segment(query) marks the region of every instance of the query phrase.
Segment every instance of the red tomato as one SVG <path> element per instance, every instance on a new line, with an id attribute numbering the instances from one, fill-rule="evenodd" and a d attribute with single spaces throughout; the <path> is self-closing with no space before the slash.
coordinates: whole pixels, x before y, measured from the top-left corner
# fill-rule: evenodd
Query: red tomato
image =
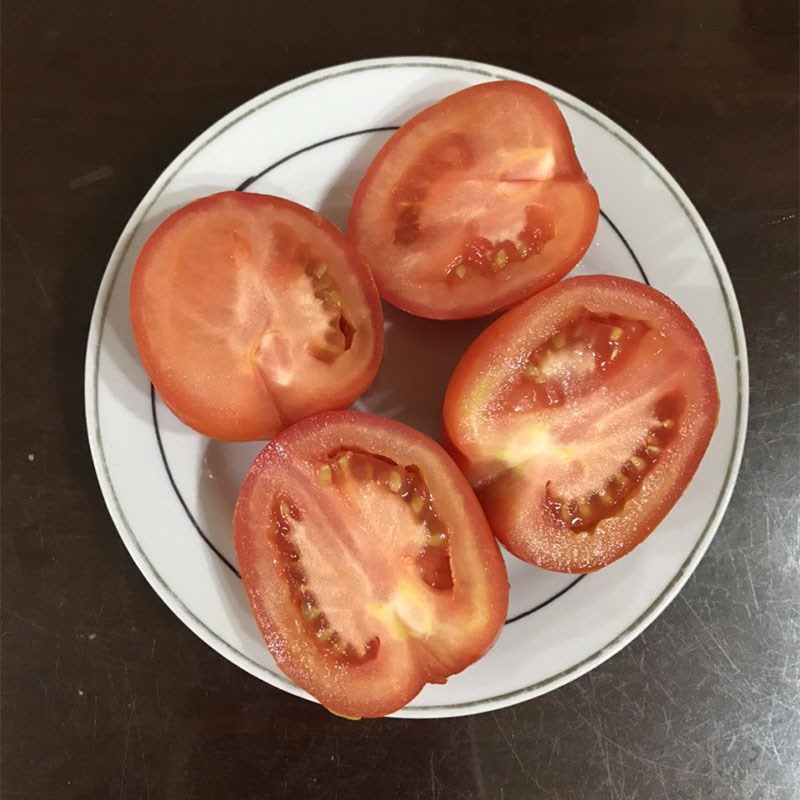
<path id="1" fill-rule="evenodd" d="M 547 569 L 573 573 L 594 571 L 629 552 L 653 530 L 681 495 L 704 454 L 717 420 L 719 401 L 713 366 L 699 333 L 681 309 L 660 292 L 637 282 L 606 276 L 567 279 L 514 308 L 486 329 L 466 352 L 452 376 L 445 398 L 444 423 L 452 448 L 478 494 L 495 535 L 518 557 Z"/>
<path id="2" fill-rule="evenodd" d="M 234 517 L 235 541 L 240 568 L 252 609 L 272 655 L 287 675 L 334 713 L 351 717 L 378 717 L 399 709 L 415 697 L 427 682 L 441 683 L 479 658 L 493 643 L 505 619 L 509 588 L 503 560 L 472 490 L 445 451 L 428 437 L 400 423 L 349 410 L 313 416 L 283 431 L 256 459 L 242 487 Z"/>
<path id="3" fill-rule="evenodd" d="M 580 167 L 566 122 L 554 101 L 546 93 L 526 83 L 503 81 L 478 85 L 447 97 L 406 122 L 387 142 L 372 163 L 356 191 L 348 225 L 348 234 L 373 270 L 381 295 L 392 304 L 422 317 L 446 319 L 478 317 L 505 308 L 559 280 L 578 263 L 594 236 L 599 214 L 598 197 Z"/>
<path id="4" fill-rule="evenodd" d="M 134 337 L 142 362 L 160 396 L 178 417 L 204 435 L 227 440 L 266 439 L 288 424 L 312 413 L 349 406 L 372 382 L 381 359 L 383 343 L 382 312 L 374 281 L 343 234 L 318 214 L 285 199 L 243 192 L 223 192 L 193 202 L 168 217 L 145 244 L 136 263 L 131 284 L 130 308 Z"/>

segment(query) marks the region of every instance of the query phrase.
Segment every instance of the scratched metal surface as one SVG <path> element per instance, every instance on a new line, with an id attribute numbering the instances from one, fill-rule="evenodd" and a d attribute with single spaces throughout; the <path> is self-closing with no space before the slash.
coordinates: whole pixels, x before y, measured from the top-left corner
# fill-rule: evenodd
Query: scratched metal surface
<path id="1" fill-rule="evenodd" d="M 369 3 L 216 4 L 94 3 L 21 2 L 5 4 L 3 26 L 3 267 L 2 796 L 7 800 L 45 798 L 483 798 L 782 800 L 800 797 L 798 460 L 797 11 L 793 2 L 582 3 L 486 5 L 466 0 L 379 6 Z M 161 169 L 190 139 L 229 109 L 271 85 L 319 67 L 360 57 L 414 53 L 451 55 L 502 64 L 559 85 L 609 114 L 649 147 L 685 187 L 710 226 L 731 271 L 744 315 L 752 373 L 751 430 L 733 503 L 709 552 L 681 595 L 651 628 L 610 662 L 555 693 L 508 710 L 457 720 L 348 723 L 255 681 L 212 652 L 179 623 L 146 585 L 115 534 L 96 485 L 83 429 L 82 359 L 91 306 L 107 257 L 128 215 Z"/>

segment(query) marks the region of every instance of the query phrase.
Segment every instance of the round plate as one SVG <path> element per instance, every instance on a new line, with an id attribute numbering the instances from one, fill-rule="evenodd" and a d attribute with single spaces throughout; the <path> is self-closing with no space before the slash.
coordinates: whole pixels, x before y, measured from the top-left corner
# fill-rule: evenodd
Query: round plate
<path id="1" fill-rule="evenodd" d="M 205 642 L 246 671 L 294 695 L 309 697 L 278 671 L 254 624 L 237 571 L 231 535 L 231 512 L 243 477 L 260 443 L 230 444 L 206 439 L 181 424 L 157 398 L 136 355 L 129 324 L 128 297 L 131 271 L 142 244 L 166 216 L 191 200 L 216 191 L 237 188 L 286 197 L 317 210 L 343 228 L 354 189 L 377 150 L 404 120 L 446 95 L 472 85 L 496 79 L 517 79 L 541 86 L 556 99 L 569 124 L 582 165 L 599 194 L 602 214 L 595 239 L 575 273 L 611 273 L 648 282 L 677 301 L 699 327 L 715 366 L 722 401 L 718 426 L 698 471 L 682 498 L 653 534 L 631 554 L 595 574 L 578 578 L 542 571 L 505 554 L 511 584 L 509 618 L 494 648 L 480 661 L 442 685 L 429 685 L 398 717 L 444 717 L 491 710 L 529 699 L 574 679 L 613 655 L 654 620 L 683 586 L 712 539 L 730 497 L 742 454 L 748 395 L 746 352 L 741 320 L 730 280 L 710 233 L 684 193 L 666 171 L 635 139 L 593 108 L 554 87 L 502 68 L 450 59 L 396 58 L 357 62 L 316 72 L 272 89 L 232 112 L 196 139 L 162 174 L 136 209 L 113 253 L 98 292 L 88 343 L 85 382 L 86 411 L 90 445 L 103 494 L 117 529 L 140 570 L 168 606 Z M 435 436 L 446 382 L 460 355 L 488 321 L 440 322 L 418 319 L 386 306 L 386 353 L 376 381 L 355 407 L 401 420 Z"/>

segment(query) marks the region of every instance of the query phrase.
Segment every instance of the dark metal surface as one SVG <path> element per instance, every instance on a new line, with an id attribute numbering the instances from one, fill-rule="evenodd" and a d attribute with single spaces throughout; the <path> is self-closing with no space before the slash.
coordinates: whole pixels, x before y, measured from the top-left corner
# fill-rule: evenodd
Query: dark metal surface
<path id="1" fill-rule="evenodd" d="M 483 798 L 782 800 L 800 797 L 800 542 L 798 538 L 798 257 L 797 10 L 792 2 L 526 3 L 451 2 L 382 4 L 345 2 L 136 4 L 6 2 L 3 17 L 2 375 L 3 427 L 2 632 L 2 798 L 71 798 Z M 514 68 L 565 88 L 611 116 L 654 152 L 686 190 L 709 225 L 731 272 L 746 325 L 752 382 L 749 436 L 735 497 L 715 541 L 690 582 L 658 621 L 610 662 L 558 692 L 500 712 L 455 720 L 347 722 L 252 679 L 209 649 L 176 619 L 148 587 L 113 529 L 94 477 L 83 423 L 83 355 L 92 303 L 110 251 L 131 211 L 160 171 L 187 142 L 227 111 L 270 86 L 320 67 L 362 57 L 419 53 L 471 58 Z"/>

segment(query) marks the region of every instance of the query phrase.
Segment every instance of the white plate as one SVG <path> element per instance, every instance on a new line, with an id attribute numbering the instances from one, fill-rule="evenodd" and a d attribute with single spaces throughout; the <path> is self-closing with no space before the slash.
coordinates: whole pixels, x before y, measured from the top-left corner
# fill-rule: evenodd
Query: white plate
<path id="1" fill-rule="evenodd" d="M 577 579 L 533 568 L 506 555 L 511 585 L 509 620 L 488 656 L 442 685 L 428 686 L 398 717 L 446 717 L 495 709 L 537 696 L 576 678 L 617 652 L 656 618 L 688 579 L 713 537 L 729 499 L 741 459 L 747 411 L 748 379 L 743 329 L 733 289 L 719 253 L 703 221 L 673 178 L 636 140 L 599 112 L 560 90 L 509 70 L 470 62 L 432 58 L 393 58 L 353 63 L 316 72 L 272 89 L 232 112 L 196 139 L 163 173 L 138 206 L 114 250 L 98 293 L 88 342 L 85 381 L 86 414 L 91 449 L 103 494 L 116 527 L 140 570 L 168 606 L 205 642 L 248 672 L 297 696 L 309 697 L 278 671 L 253 622 L 236 569 L 229 521 L 239 485 L 260 444 L 224 444 L 200 436 L 179 423 L 156 397 L 135 353 L 127 312 L 130 274 L 140 247 L 167 214 L 203 194 L 239 187 L 286 197 L 320 211 L 342 228 L 354 189 L 374 154 L 399 123 L 450 92 L 492 79 L 518 79 L 541 86 L 557 100 L 570 126 L 581 163 L 600 196 L 602 216 L 594 242 L 575 272 L 617 274 L 648 282 L 677 301 L 699 327 L 715 366 L 722 401 L 718 427 L 696 476 L 679 502 L 649 539 L 629 555 L 596 574 Z M 436 322 L 417 319 L 386 307 L 386 355 L 374 386 L 355 407 L 394 417 L 436 436 L 444 387 L 459 356 L 486 322 Z"/>

